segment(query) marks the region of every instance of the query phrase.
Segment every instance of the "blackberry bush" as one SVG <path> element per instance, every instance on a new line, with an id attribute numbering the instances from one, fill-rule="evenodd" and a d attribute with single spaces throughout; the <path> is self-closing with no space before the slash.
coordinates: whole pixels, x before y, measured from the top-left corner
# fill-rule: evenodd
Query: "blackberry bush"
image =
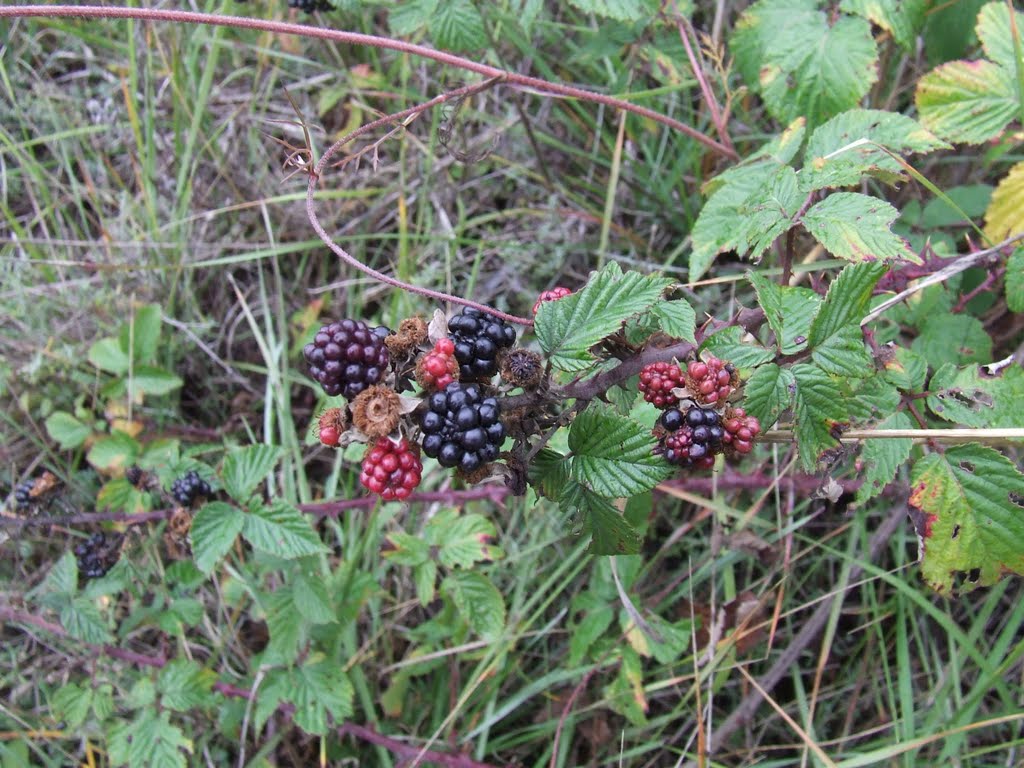
<path id="1" fill-rule="evenodd" d="M 498 370 L 498 354 L 501 349 L 512 347 L 516 340 L 515 329 L 507 323 L 470 307 L 464 307 L 461 312 L 453 316 L 448 322 L 449 334 L 454 344 L 454 355 L 460 366 L 460 378 L 464 381 L 477 381 L 491 378 Z"/>
<path id="2" fill-rule="evenodd" d="M 173 498 L 184 507 L 192 506 L 196 500 L 202 497 L 208 497 L 212 495 L 212 489 L 206 481 L 202 479 L 196 470 L 190 470 L 183 476 L 177 479 L 172 483 L 171 492 Z"/>
<path id="3" fill-rule="evenodd" d="M 340 395 L 351 400 L 368 387 L 379 383 L 383 380 L 389 360 L 388 351 L 384 341 L 389 332 L 383 325 L 371 330 L 364 321 L 345 319 L 321 327 L 312 341 L 304 347 L 303 353 L 312 377 L 318 381 L 328 397 Z"/>
<path id="4" fill-rule="evenodd" d="M 442 466 L 459 469 L 466 473 L 471 473 L 497 458 L 506 433 L 505 428 L 500 419 L 500 407 L 497 398 L 484 396 L 479 386 L 475 384 L 466 385 L 456 382 L 429 396 L 427 400 L 428 410 L 420 417 L 420 427 L 424 435 L 422 443 L 424 455 L 437 459 Z"/>

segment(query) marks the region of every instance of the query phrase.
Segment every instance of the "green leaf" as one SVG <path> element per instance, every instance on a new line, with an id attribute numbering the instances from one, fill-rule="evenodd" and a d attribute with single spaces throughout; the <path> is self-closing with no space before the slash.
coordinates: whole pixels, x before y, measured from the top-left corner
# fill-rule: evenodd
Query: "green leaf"
<path id="1" fill-rule="evenodd" d="M 247 502 L 251 493 L 266 478 L 283 454 L 283 448 L 262 444 L 257 444 L 231 450 L 225 458 L 222 473 L 224 488 L 232 498 L 241 503 Z"/>
<path id="2" fill-rule="evenodd" d="M 125 735 L 131 741 L 128 748 L 129 764 L 134 768 L 184 768 L 186 764 L 184 752 L 192 754 L 192 741 L 185 737 L 181 729 L 170 723 L 170 711 L 155 712 L 143 710 L 136 721 L 129 725 L 130 733 Z"/>
<path id="3" fill-rule="evenodd" d="M 876 64 L 877 52 L 868 21 L 861 18 L 841 15 L 833 20 L 818 8 L 817 0 L 761 0 L 746 10 L 736 26 L 731 45 L 741 72 L 750 85 L 760 91 L 767 107 L 773 117 L 787 123 L 798 117 L 805 116 L 811 126 L 820 124 L 833 115 L 856 106 L 865 95 L 877 78 Z"/>
<path id="4" fill-rule="evenodd" d="M 161 307 L 155 304 L 140 306 L 135 312 L 133 318 L 121 326 L 119 336 L 119 346 L 125 354 L 131 349 L 132 364 L 134 368 L 142 364 L 151 362 L 156 358 L 161 327 Z"/>
<path id="5" fill-rule="evenodd" d="M 744 399 L 742 404 L 747 413 L 757 418 L 764 429 L 770 428 L 777 420 L 780 414 L 791 405 L 796 386 L 794 376 L 790 370 L 781 368 L 773 363 L 757 368 L 744 386 Z"/>
<path id="6" fill-rule="evenodd" d="M 245 538 L 254 548 L 285 559 L 290 559 L 328 551 L 301 512 L 282 500 L 275 500 L 268 506 L 258 506 L 245 516 L 242 533 Z"/>
<path id="7" fill-rule="evenodd" d="M 208 502 L 194 516 L 190 530 L 190 536 L 194 560 L 197 568 L 205 575 L 209 575 L 220 561 L 230 550 L 245 523 L 245 514 L 237 508 L 224 502 Z"/>
<path id="8" fill-rule="evenodd" d="M 1006 4 L 1001 2 L 990 2 L 985 5 L 978 14 L 976 32 L 989 59 L 1010 71 L 1015 71 L 1017 63 L 1009 11 Z M 1014 14 L 1016 30 L 1024 35 L 1024 13 L 1017 10 Z"/>
<path id="9" fill-rule="evenodd" d="M 124 469 L 134 463 L 140 451 L 140 447 L 137 441 L 129 435 L 119 431 L 114 431 L 110 436 L 101 438 L 94 443 L 87 454 L 87 459 L 95 468 L 109 471 L 119 469 Z"/>
<path id="10" fill-rule="evenodd" d="M 212 687 L 216 679 L 216 674 L 211 670 L 203 668 L 197 662 L 186 659 L 173 659 L 160 672 L 157 684 L 157 689 L 161 696 L 161 705 L 170 709 L 182 712 L 208 709 L 213 704 Z"/>
<path id="11" fill-rule="evenodd" d="M 583 613 L 583 617 L 569 625 L 569 658 L 567 663 L 570 668 L 577 666 L 583 661 L 589 649 L 604 636 L 615 618 L 615 611 L 609 601 L 589 589 L 572 598 L 572 609 L 574 613 Z"/>
<path id="12" fill-rule="evenodd" d="M 699 349 L 710 352 L 721 359 L 730 361 L 739 368 L 752 368 L 771 361 L 775 359 L 775 353 L 765 348 L 753 341 L 744 341 L 746 332 L 738 326 L 731 326 L 716 332 L 707 338 Z"/>
<path id="13" fill-rule="evenodd" d="M 677 299 L 656 304 L 649 312 L 657 319 L 661 331 L 672 338 L 695 343 L 696 312 L 686 299 Z"/>
<path id="14" fill-rule="evenodd" d="M 41 594 L 51 594 L 71 597 L 77 592 L 78 574 L 78 568 L 76 558 L 72 551 L 66 551 L 50 569 L 42 583 L 36 590 Z"/>
<path id="15" fill-rule="evenodd" d="M 1018 248 L 1011 255 L 1008 261 L 1005 276 L 1005 290 L 1007 306 L 1013 312 L 1019 313 L 1024 312 L 1024 249 Z"/>
<path id="16" fill-rule="evenodd" d="M 960 587 L 961 591 L 994 584 L 1007 572 L 1024 576 L 1024 478 L 1011 461 L 991 448 L 971 444 L 948 448 L 945 453 L 932 453 L 919 460 L 913 467 L 910 505 L 918 510 L 915 521 L 922 547 L 922 574 L 927 583 L 939 593 L 952 593 L 956 574 L 967 574 L 967 579 Z"/>
<path id="17" fill-rule="evenodd" d="M 97 508 L 107 509 L 131 514 L 147 510 L 150 505 L 150 498 L 148 493 L 144 493 L 130 484 L 125 478 L 121 477 L 107 482 L 98 492 L 96 502 Z"/>
<path id="18" fill-rule="evenodd" d="M 394 532 L 387 535 L 388 545 L 383 549 L 383 554 L 386 559 L 399 565 L 414 566 L 430 561 L 430 544 L 425 540 L 403 532 Z"/>
<path id="19" fill-rule="evenodd" d="M 570 467 L 570 476 L 594 492 L 607 497 L 623 497 L 635 495 L 650 489 L 674 473 L 674 469 L 652 452 L 655 442 L 649 427 L 618 414 L 610 406 L 594 403 L 580 414 L 571 425 L 568 440 L 573 456 Z"/>
<path id="20" fill-rule="evenodd" d="M 924 358 L 908 349 L 898 346 L 893 357 L 885 361 L 884 378 L 900 389 L 907 392 L 918 392 L 922 391 L 927 377 L 928 367 Z"/>
<path id="21" fill-rule="evenodd" d="M 482 16 L 470 0 L 445 0 L 438 3 L 428 23 L 429 31 L 435 46 L 443 50 L 464 51 L 482 48 L 489 44 Z"/>
<path id="22" fill-rule="evenodd" d="M 803 225 L 828 251 L 836 256 L 855 262 L 893 259 L 921 263 L 920 258 L 909 247 L 906 241 L 894 234 L 889 227 L 900 215 L 895 208 L 882 200 L 858 193 L 841 192 L 832 194 L 810 208 L 802 218 Z"/>
<path id="23" fill-rule="evenodd" d="M 796 436 L 802 465 L 806 472 L 813 471 L 818 459 L 824 451 L 836 447 L 840 442 L 831 432 L 835 427 L 846 422 L 848 415 L 839 384 L 817 366 L 799 363 L 791 368 L 796 384 L 794 412 Z"/>
<path id="24" fill-rule="evenodd" d="M 290 588 L 279 588 L 265 598 L 265 617 L 270 637 L 269 642 L 264 652 L 263 660 L 264 664 L 293 664 L 303 641 L 307 635 L 308 625 L 299 611 L 294 600 L 294 590 Z"/>
<path id="25" fill-rule="evenodd" d="M 67 450 L 79 447 L 91 433 L 90 427 L 86 425 L 67 412 L 57 410 L 46 419 L 45 424 L 47 431 L 51 438 L 59 442 L 61 449 Z"/>
<path id="26" fill-rule="evenodd" d="M 863 482 L 856 492 L 855 503 L 861 505 L 878 495 L 895 477 L 898 470 L 909 458 L 914 442 L 908 438 L 889 438 L 887 439 L 874 439 L 865 441 L 857 463 Z M 909 429 L 915 426 L 905 413 L 897 412 L 877 424 L 878 429 Z"/>
<path id="27" fill-rule="evenodd" d="M 916 38 L 924 24 L 929 4 L 928 0 L 841 0 L 840 9 L 846 12 L 862 16 L 873 22 L 890 33 L 895 41 L 907 51 L 912 52 Z"/>
<path id="28" fill-rule="evenodd" d="M 295 707 L 295 723 L 310 734 L 325 735 L 327 731 L 327 715 L 331 716 L 335 724 L 340 724 L 353 714 L 354 689 L 342 667 L 338 662 L 318 654 L 313 656 L 291 674 L 292 688 L 287 697 Z"/>
<path id="29" fill-rule="evenodd" d="M 622 512 L 613 505 L 610 500 L 591 491 L 577 482 L 571 481 L 564 488 L 558 502 L 563 509 L 578 511 L 584 532 L 591 535 L 591 542 L 588 553 L 596 555 L 637 554 L 640 550 L 642 540 L 636 530 L 626 521 Z"/>
<path id="30" fill-rule="evenodd" d="M 915 99 L 921 122 L 937 135 L 950 141 L 977 144 L 987 141 L 997 136 L 1020 110 L 1014 72 L 987 60 L 949 62 L 931 71 L 918 81 Z"/>
<path id="31" fill-rule="evenodd" d="M 891 415 L 899 408 L 901 401 L 900 393 L 892 383 L 882 376 L 874 375 L 863 379 L 848 377 L 840 381 L 843 386 L 849 421 L 853 424 L 865 425 L 877 422 Z"/>
<path id="32" fill-rule="evenodd" d="M 312 624 L 336 623 L 337 619 L 325 582 L 314 574 L 308 574 L 300 569 L 295 575 L 292 589 L 296 606 L 300 614 Z"/>
<path id="33" fill-rule="evenodd" d="M 388 26 L 392 35 L 400 37 L 406 37 L 411 35 L 426 26 L 438 5 L 440 0 L 409 0 L 405 2 L 397 3 L 388 10 Z"/>
<path id="34" fill-rule="evenodd" d="M 425 529 L 425 535 L 430 544 L 437 547 L 437 558 L 440 564 L 448 568 L 461 567 L 467 568 L 480 561 L 489 561 L 503 557 L 504 553 L 492 543 L 497 536 L 497 530 L 490 520 L 481 515 L 473 513 L 460 515 L 457 510 L 450 509 L 441 511 L 430 520 Z"/>
<path id="35" fill-rule="evenodd" d="M 95 366 L 100 369 L 116 375 L 121 375 L 127 372 L 129 368 L 129 360 L 127 354 L 121 347 L 117 339 L 110 337 L 105 337 L 94 343 L 90 348 L 87 354 L 87 359 Z"/>
<path id="36" fill-rule="evenodd" d="M 564 455 L 549 448 L 543 448 L 536 455 L 528 468 L 530 485 L 536 490 L 538 494 L 555 501 L 569 481 L 568 464 Z"/>
<path id="37" fill-rule="evenodd" d="M 892 183 L 904 177 L 903 169 L 895 159 L 881 149 L 878 145 L 900 154 L 912 152 L 924 153 L 949 146 L 913 120 L 897 113 L 879 110 L 854 109 L 839 114 L 813 132 L 805 153 L 804 166 L 799 175 L 800 189 L 804 192 L 826 188 L 858 185 L 864 176 L 872 176 Z"/>
<path id="38" fill-rule="evenodd" d="M 435 585 L 438 571 L 436 563 L 432 561 L 427 561 L 418 565 L 413 568 L 413 578 L 416 590 L 417 598 L 422 606 L 426 607 L 435 598 Z"/>
<path id="39" fill-rule="evenodd" d="M 72 600 L 66 604 L 60 613 L 61 624 L 71 637 L 87 643 L 99 644 L 110 642 L 112 638 L 106 621 L 102 616 L 94 601 L 80 597 Z"/>
<path id="40" fill-rule="evenodd" d="M 992 340 L 979 319 L 968 315 L 937 314 L 925 321 L 918 336 L 911 344 L 912 350 L 924 357 L 930 366 L 936 369 L 946 364 L 961 365 L 972 362 L 985 363 L 992 361 Z"/>
<path id="41" fill-rule="evenodd" d="M 1024 423 L 1024 419 L 1017 394 L 1012 388 L 1008 392 L 1005 384 L 1010 371 L 998 378 L 983 376 L 976 365 L 959 368 L 949 362 L 937 369 L 929 384 L 928 407 L 939 418 L 960 425 L 977 428 L 1004 426 L 1018 426 Z"/>
<path id="42" fill-rule="evenodd" d="M 774 333 L 781 353 L 788 355 L 802 351 L 807 345 L 811 324 L 822 301 L 820 296 L 811 289 L 798 287 L 780 286 L 762 275 L 752 272 L 747 275 L 758 294 L 758 303 L 765 312 L 767 320 Z"/>
<path id="43" fill-rule="evenodd" d="M 885 265 L 877 262 L 870 262 L 846 267 L 833 282 L 820 309 L 811 326 L 809 340 L 813 360 L 827 373 L 857 377 L 867 377 L 874 372 L 873 362 L 864 344 L 860 322 L 867 311 L 875 285 L 886 271 Z"/>
<path id="44" fill-rule="evenodd" d="M 657 5 L 650 0 L 569 0 L 569 3 L 585 13 L 592 13 L 597 16 L 627 22 L 634 22 L 647 19 L 657 12 Z"/>
<path id="45" fill-rule="evenodd" d="M 128 391 L 129 397 L 133 398 L 145 394 L 158 396 L 167 394 L 181 387 L 183 383 L 181 378 L 162 369 L 152 366 L 142 365 L 133 369 L 130 379 L 126 382 L 129 386 Z"/>
<path id="46" fill-rule="evenodd" d="M 985 214 L 985 233 L 994 244 L 1020 234 L 1024 234 L 1024 161 L 1013 166 L 994 191 Z M 1006 276 L 1008 288 L 1012 275 L 1017 283 L 1021 281 L 1019 260 L 1016 275 L 1011 271 L 1015 260 L 1011 257 Z M 1015 254 L 1022 252 L 1018 249 Z M 1022 311 L 1018 309 L 1011 311 Z"/>
<path id="47" fill-rule="evenodd" d="M 450 597 L 459 612 L 466 620 L 473 631 L 486 641 L 494 642 L 499 638 L 504 630 L 506 608 L 501 594 L 489 579 L 476 571 L 454 570 L 441 583 L 441 591 Z"/>
<path id="48" fill-rule="evenodd" d="M 606 337 L 618 330 L 624 321 L 652 308 L 659 300 L 672 281 L 664 278 L 644 276 L 632 271 L 623 273 L 615 262 L 610 262 L 605 268 L 592 274 L 585 288 L 557 301 L 543 302 L 537 312 L 535 330 L 542 348 L 554 366 L 564 370 L 579 371 L 591 365 L 595 359 L 589 350 Z"/>
<path id="49" fill-rule="evenodd" d="M 54 694 L 51 704 L 53 718 L 58 721 L 63 721 L 65 729 L 77 730 L 84 722 L 89 713 L 92 702 L 92 689 L 85 687 L 80 687 L 74 683 L 67 683 Z"/>

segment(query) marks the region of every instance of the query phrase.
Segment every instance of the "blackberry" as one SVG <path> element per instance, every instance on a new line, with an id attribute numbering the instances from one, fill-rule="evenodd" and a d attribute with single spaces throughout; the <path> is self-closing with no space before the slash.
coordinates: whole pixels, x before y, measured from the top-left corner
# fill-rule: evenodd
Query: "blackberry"
<path id="1" fill-rule="evenodd" d="M 532 314 L 536 315 L 542 303 L 549 301 L 554 301 L 574 293 L 570 289 L 560 286 L 556 286 L 555 288 L 541 293 L 532 308 Z"/>
<path id="2" fill-rule="evenodd" d="M 311 14 L 318 11 L 324 11 L 333 10 L 334 6 L 326 0 L 288 0 L 288 6 L 304 12 L 304 13 Z"/>
<path id="3" fill-rule="evenodd" d="M 171 494 L 176 501 L 183 506 L 188 507 L 192 505 L 197 498 L 212 496 L 212 490 L 209 484 L 201 478 L 196 470 L 191 470 L 183 476 L 174 481 L 171 488 Z"/>
<path id="4" fill-rule="evenodd" d="M 465 473 L 471 473 L 497 458 L 506 433 L 500 418 L 500 405 L 495 397 L 484 397 L 478 385 L 456 382 L 429 396 L 427 400 L 428 410 L 421 416 L 420 426 L 424 434 L 422 444 L 424 453 L 446 467 L 457 467 Z"/>
<path id="5" fill-rule="evenodd" d="M 672 391 L 684 385 L 684 372 L 677 364 L 669 362 L 656 362 L 644 366 L 639 375 L 639 389 L 644 394 L 644 399 L 659 408 L 674 407 L 679 401 L 678 397 Z"/>
<path id="6" fill-rule="evenodd" d="M 112 542 L 108 543 L 106 535 L 101 531 L 93 534 L 84 542 L 76 546 L 74 550 L 80 575 L 87 579 L 93 579 L 103 577 L 116 564 L 120 551 L 120 542 Z"/>
<path id="7" fill-rule="evenodd" d="M 738 376 L 735 367 L 731 364 L 708 354 L 703 361 L 693 361 L 688 364 L 686 372 L 686 384 L 696 402 L 707 404 L 724 403 L 737 386 L 738 382 Z"/>
<path id="8" fill-rule="evenodd" d="M 360 483 L 369 490 L 381 496 L 385 501 L 402 500 L 408 497 L 421 481 L 422 469 L 418 447 L 403 438 L 396 443 L 387 437 L 382 437 L 368 447 L 361 466 Z"/>
<path id="9" fill-rule="evenodd" d="M 431 391 L 444 389 L 448 385 L 459 378 L 460 371 L 459 362 L 454 358 L 455 345 L 451 338 L 441 338 L 435 344 L 433 349 L 422 356 L 417 363 L 415 372 L 416 380 L 424 390 Z"/>
<path id="10" fill-rule="evenodd" d="M 27 480 L 17 485 L 14 490 L 14 497 L 16 508 L 25 508 L 31 505 L 32 501 L 32 497 L 31 493 L 34 486 L 34 480 Z"/>
<path id="11" fill-rule="evenodd" d="M 722 424 L 724 431 L 723 442 L 730 451 L 741 454 L 747 454 L 751 452 L 754 440 L 761 430 L 759 420 L 755 417 L 747 415 L 743 408 L 732 408 L 727 410 Z"/>
<path id="12" fill-rule="evenodd" d="M 384 340 L 390 332 L 382 325 L 372 330 L 364 322 L 350 319 L 346 319 L 321 327 L 310 344 L 305 345 L 303 352 L 312 377 L 318 381 L 328 396 L 342 395 L 347 399 L 352 400 L 367 387 L 378 383 L 383 379 L 389 360 L 388 352 Z"/>
<path id="13" fill-rule="evenodd" d="M 449 334 L 454 343 L 454 355 L 460 366 L 460 378 L 464 381 L 489 379 L 498 371 L 497 355 L 500 349 L 511 347 L 517 341 L 514 328 L 503 321 L 470 307 L 465 307 L 448 321 Z"/>
<path id="14" fill-rule="evenodd" d="M 139 487 L 143 477 L 143 471 L 139 466 L 134 464 L 125 469 L 125 478 L 133 487 Z"/>
<path id="15" fill-rule="evenodd" d="M 684 412 L 677 408 L 667 409 L 658 421 L 663 433 L 654 452 L 662 454 L 669 463 L 680 466 L 704 469 L 713 467 L 715 454 L 721 452 L 725 433 L 720 416 L 714 409 L 692 406 Z"/>

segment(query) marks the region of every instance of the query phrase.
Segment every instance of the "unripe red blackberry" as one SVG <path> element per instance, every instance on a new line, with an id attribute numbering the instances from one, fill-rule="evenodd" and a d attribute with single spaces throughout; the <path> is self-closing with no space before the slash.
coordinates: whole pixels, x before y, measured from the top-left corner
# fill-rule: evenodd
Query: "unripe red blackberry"
<path id="1" fill-rule="evenodd" d="M 750 453 L 755 439 L 761 430 L 759 420 L 755 417 L 747 415 L 743 408 L 732 408 L 727 410 L 722 425 L 724 430 L 723 443 L 730 451 L 743 455 Z"/>
<path id="2" fill-rule="evenodd" d="M 447 385 L 459 379 L 460 371 L 459 364 L 454 355 L 455 343 L 449 338 L 441 338 L 435 344 L 433 349 L 422 356 L 416 366 L 416 380 L 425 391 L 434 391 L 444 389 Z"/>
<path id="3" fill-rule="evenodd" d="M 322 413 L 318 421 L 319 438 L 321 443 L 330 447 L 338 447 L 341 435 L 345 430 L 347 426 L 347 419 L 344 408 L 329 408 Z"/>
<path id="4" fill-rule="evenodd" d="M 672 390 L 682 387 L 684 383 L 684 372 L 676 363 L 668 362 L 657 362 L 646 365 L 641 371 L 639 378 L 639 389 L 644 394 L 644 399 L 659 408 L 668 408 L 677 405 L 679 400 Z"/>
<path id="5" fill-rule="evenodd" d="M 473 384 L 465 385 L 456 381 L 427 399 L 428 410 L 420 417 L 420 426 L 424 434 L 422 442 L 424 453 L 446 467 L 456 467 L 468 474 L 497 458 L 506 433 L 500 418 L 500 407 L 496 398 L 483 396 L 479 386 Z"/>
<path id="6" fill-rule="evenodd" d="M 330 396 L 342 395 L 351 401 L 366 388 L 382 381 L 389 359 L 384 339 L 390 333 L 382 326 L 371 330 L 364 322 L 350 319 L 322 326 L 312 341 L 304 347 L 303 353 L 311 374 L 321 385 L 325 393 Z"/>
<path id="7" fill-rule="evenodd" d="M 465 307 L 448 321 L 449 335 L 454 343 L 454 354 L 460 366 L 460 380 L 465 381 L 477 381 L 489 379 L 497 372 L 498 366 L 497 357 L 499 350 L 510 347 L 516 342 L 516 335 L 513 327 L 501 320 L 470 307 Z"/>
<path id="8" fill-rule="evenodd" d="M 382 437 L 369 446 L 363 460 L 360 482 L 365 488 L 381 496 L 385 501 L 402 500 L 408 497 L 421 481 L 422 465 L 418 455 L 420 449 L 414 444 L 410 444 L 404 437 L 396 443 L 387 437 Z"/>
<path id="9" fill-rule="evenodd" d="M 689 363 L 686 370 L 685 381 L 686 386 L 696 402 L 704 404 L 724 404 L 738 383 L 738 379 L 735 367 L 730 363 L 721 360 L 707 353 L 702 360 L 693 361 Z"/>
<path id="10" fill-rule="evenodd" d="M 544 302 L 557 300 L 573 293 L 570 289 L 560 286 L 556 286 L 555 288 L 541 293 L 532 308 L 532 314 L 536 315 L 542 303 Z"/>

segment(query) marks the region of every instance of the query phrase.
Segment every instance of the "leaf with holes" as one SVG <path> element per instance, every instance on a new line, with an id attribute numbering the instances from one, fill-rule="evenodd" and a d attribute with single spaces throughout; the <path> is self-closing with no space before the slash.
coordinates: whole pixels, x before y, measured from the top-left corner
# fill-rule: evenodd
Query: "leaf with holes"
<path id="1" fill-rule="evenodd" d="M 791 368 L 796 384 L 794 412 L 795 420 L 795 430 L 801 462 L 806 471 L 812 471 L 823 452 L 840 444 L 834 431 L 848 422 L 848 414 L 839 383 L 817 366 L 799 363 Z"/>
<path id="2" fill-rule="evenodd" d="M 992 449 L 974 444 L 949 448 L 945 453 L 932 453 L 916 462 L 912 475 L 913 491 L 909 500 L 921 545 L 921 568 L 924 579 L 936 591 L 946 594 L 994 584 L 1006 573 L 1024 575 L 1024 477 L 1009 459 Z"/>
<path id="3" fill-rule="evenodd" d="M 1023 372 L 1018 368 L 1006 370 L 1001 377 L 983 376 L 978 366 L 974 365 L 958 368 L 954 364 L 947 363 L 937 370 L 929 383 L 928 407 L 937 417 L 956 424 L 975 428 L 998 427 L 1012 427 L 1024 425 L 1024 414 L 1021 409 L 1019 395 L 1013 385 L 1015 379 L 1020 380 Z"/>
<path id="4" fill-rule="evenodd" d="M 840 192 L 829 196 L 809 209 L 802 218 L 803 226 L 831 253 L 838 257 L 856 262 L 893 259 L 921 263 L 920 258 L 909 247 L 906 241 L 892 232 L 890 226 L 900 214 L 893 206 L 879 199 L 858 193 Z"/>

